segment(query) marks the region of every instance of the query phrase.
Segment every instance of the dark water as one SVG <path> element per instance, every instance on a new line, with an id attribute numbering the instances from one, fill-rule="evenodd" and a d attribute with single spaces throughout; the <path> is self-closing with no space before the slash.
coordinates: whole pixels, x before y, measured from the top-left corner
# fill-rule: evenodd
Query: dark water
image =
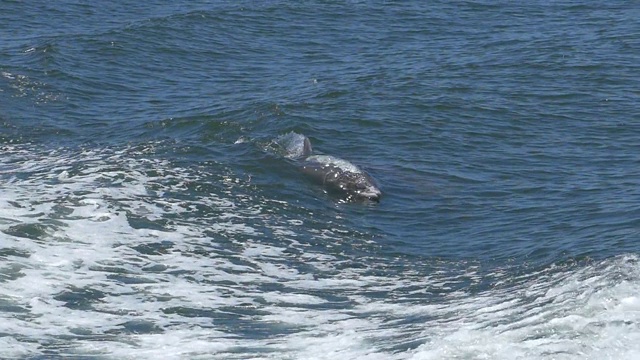
<path id="1" fill-rule="evenodd" d="M 640 9 L 635 2 L 355 2 L 162 2 L 0 1 L 0 358 L 155 359 L 635 359 L 640 353 L 639 181 Z M 291 131 L 307 135 L 319 151 L 344 158 L 367 170 L 380 184 L 385 196 L 379 204 L 342 203 L 306 178 L 269 148 L 274 138 Z"/>

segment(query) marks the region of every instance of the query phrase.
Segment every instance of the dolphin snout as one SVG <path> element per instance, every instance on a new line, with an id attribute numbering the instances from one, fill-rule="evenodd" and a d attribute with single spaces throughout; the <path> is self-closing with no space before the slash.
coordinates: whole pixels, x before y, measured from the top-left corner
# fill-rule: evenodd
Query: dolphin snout
<path id="1" fill-rule="evenodd" d="M 378 190 L 374 190 L 376 191 L 370 191 L 362 192 L 359 194 L 361 198 L 374 202 L 380 202 L 380 200 L 382 193 Z"/>

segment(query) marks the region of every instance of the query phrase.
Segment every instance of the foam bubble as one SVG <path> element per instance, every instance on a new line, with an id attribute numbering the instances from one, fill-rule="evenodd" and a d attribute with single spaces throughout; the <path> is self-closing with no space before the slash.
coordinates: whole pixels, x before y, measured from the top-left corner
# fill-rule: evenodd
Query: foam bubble
<path id="1" fill-rule="evenodd" d="M 429 359 L 455 358 L 466 359 L 632 359 L 640 354 L 640 332 L 636 325 L 640 320 L 640 275 L 637 256 L 623 256 L 596 262 L 544 268 L 518 275 L 507 268 L 481 275 L 476 264 L 381 258 L 363 250 L 371 240 L 359 237 L 335 219 L 322 225 L 321 214 L 310 216 L 303 208 L 285 212 L 291 205 L 244 191 L 241 179 L 221 166 L 183 168 L 163 159 L 154 159 L 152 149 L 163 144 L 148 144 L 137 148 L 44 151 L 30 146 L 5 146 L 0 163 L 3 196 L 0 200 L 0 324 L 0 357 L 75 356 L 113 358 L 154 358 Z M 469 288 L 492 275 L 492 286 L 480 291 Z M 207 190 L 198 190 L 198 184 L 207 184 Z"/>

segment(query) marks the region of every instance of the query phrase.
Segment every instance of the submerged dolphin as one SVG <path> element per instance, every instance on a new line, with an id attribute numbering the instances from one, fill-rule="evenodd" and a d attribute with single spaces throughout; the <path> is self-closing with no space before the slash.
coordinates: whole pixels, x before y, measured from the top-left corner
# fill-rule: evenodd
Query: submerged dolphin
<path id="1" fill-rule="evenodd" d="M 375 182 L 367 173 L 349 161 L 328 155 L 314 155 L 312 149 L 310 141 L 306 136 L 294 133 L 290 133 L 277 138 L 276 142 L 285 149 L 287 158 L 293 159 L 300 168 L 302 172 L 317 182 L 323 185 L 328 192 L 336 193 L 345 197 L 347 201 L 372 201 L 379 202 L 382 194 Z"/>

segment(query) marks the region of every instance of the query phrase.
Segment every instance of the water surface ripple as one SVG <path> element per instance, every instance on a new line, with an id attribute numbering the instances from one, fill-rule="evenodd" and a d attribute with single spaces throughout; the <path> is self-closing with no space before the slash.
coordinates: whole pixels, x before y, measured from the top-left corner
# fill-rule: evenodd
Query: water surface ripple
<path id="1" fill-rule="evenodd" d="M 637 23 L 640 9 L 631 2 L 562 1 L 558 2 L 433 1 L 422 3 L 247 1 L 138 2 L 123 0 L 101 4 L 65 1 L 2 2 L 0 14 L 0 327 L 0 357 L 11 359 L 451 359 L 636 359 L 640 353 L 638 239 L 640 210 L 638 98 L 640 39 Z M 307 135 L 318 152 L 344 158 L 371 173 L 385 193 L 380 204 L 343 203 L 303 177 L 295 167 L 272 150 L 273 139 L 291 131 Z"/>

